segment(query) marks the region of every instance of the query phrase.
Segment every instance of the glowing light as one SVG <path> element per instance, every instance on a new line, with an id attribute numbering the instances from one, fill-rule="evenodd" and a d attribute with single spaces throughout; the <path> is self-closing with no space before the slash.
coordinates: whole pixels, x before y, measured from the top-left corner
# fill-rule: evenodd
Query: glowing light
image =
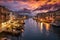
<path id="1" fill-rule="evenodd" d="M 8 27 L 9 29 L 13 27 L 14 28 L 22 26 L 21 22 L 22 23 L 24 23 L 23 20 L 14 20 L 16 19 L 14 15 L 10 14 L 10 19 L 8 21 L 4 22 L 1 23 L 1 30 L 6 30 Z"/>
<path id="2" fill-rule="evenodd" d="M 39 27 L 42 34 L 43 31 L 43 23 L 39 23 Z"/>
<path id="3" fill-rule="evenodd" d="M 41 23 L 41 30 L 43 30 L 43 23 Z"/>
<path id="4" fill-rule="evenodd" d="M 44 23 L 45 25 L 46 30 L 49 31 L 50 27 L 50 24 L 46 23 Z"/>

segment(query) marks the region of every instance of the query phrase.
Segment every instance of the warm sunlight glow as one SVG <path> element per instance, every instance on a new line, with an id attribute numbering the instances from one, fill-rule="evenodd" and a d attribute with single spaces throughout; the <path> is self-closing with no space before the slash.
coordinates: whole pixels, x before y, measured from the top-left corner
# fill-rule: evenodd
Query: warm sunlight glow
<path id="1" fill-rule="evenodd" d="M 14 0 L 11 0 L 11 1 L 10 0 L 4 0 L 8 2 L 5 2 L 2 0 L 0 1 L 0 4 L 6 5 L 6 4 L 9 4 L 9 6 L 13 6 L 9 8 L 14 9 L 16 10 L 17 9 L 17 10 L 25 8 L 32 10 L 36 9 L 36 8 L 41 8 L 42 6 L 45 6 L 45 5 L 54 5 L 57 4 L 57 5 L 60 5 L 60 0 L 26 0 L 26 1 L 25 0 L 16 0 L 16 3 L 14 2 Z M 11 5 L 10 4 L 11 4 Z M 49 7 L 49 6 L 48 7 Z M 53 6 L 54 7 L 54 6 Z M 16 9 L 15 8 L 16 8 Z"/>

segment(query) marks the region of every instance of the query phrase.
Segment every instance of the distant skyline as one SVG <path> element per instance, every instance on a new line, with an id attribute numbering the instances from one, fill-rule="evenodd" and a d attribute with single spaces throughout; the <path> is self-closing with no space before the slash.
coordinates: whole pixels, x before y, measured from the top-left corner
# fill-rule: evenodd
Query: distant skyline
<path id="1" fill-rule="evenodd" d="M 60 0 L 0 0 L 0 5 L 1 5 L 5 6 L 11 10 L 16 11 L 23 10 L 25 8 L 31 10 L 31 11 L 36 9 L 43 10 L 50 10 L 48 9 L 52 10 L 59 9 L 60 7 Z"/>

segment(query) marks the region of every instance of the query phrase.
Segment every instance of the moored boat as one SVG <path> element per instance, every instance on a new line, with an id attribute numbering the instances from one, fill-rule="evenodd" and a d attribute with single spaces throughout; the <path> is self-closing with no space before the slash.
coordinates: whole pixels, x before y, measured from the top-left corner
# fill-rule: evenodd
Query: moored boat
<path id="1" fill-rule="evenodd" d="M 55 23 L 51 23 L 52 27 L 60 28 L 60 22 L 58 21 L 53 22 Z"/>

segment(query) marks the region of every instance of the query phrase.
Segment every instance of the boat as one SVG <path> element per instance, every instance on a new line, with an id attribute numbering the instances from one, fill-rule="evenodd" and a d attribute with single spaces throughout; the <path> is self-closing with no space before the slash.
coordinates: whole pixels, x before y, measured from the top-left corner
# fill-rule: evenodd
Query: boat
<path id="1" fill-rule="evenodd" d="M 60 28 L 60 25 L 55 24 L 57 25 L 52 24 L 53 27 Z"/>
<path id="2" fill-rule="evenodd" d="M 51 23 L 52 27 L 59 28 L 60 28 L 60 22 L 58 21 L 54 21 L 56 22 Z"/>

